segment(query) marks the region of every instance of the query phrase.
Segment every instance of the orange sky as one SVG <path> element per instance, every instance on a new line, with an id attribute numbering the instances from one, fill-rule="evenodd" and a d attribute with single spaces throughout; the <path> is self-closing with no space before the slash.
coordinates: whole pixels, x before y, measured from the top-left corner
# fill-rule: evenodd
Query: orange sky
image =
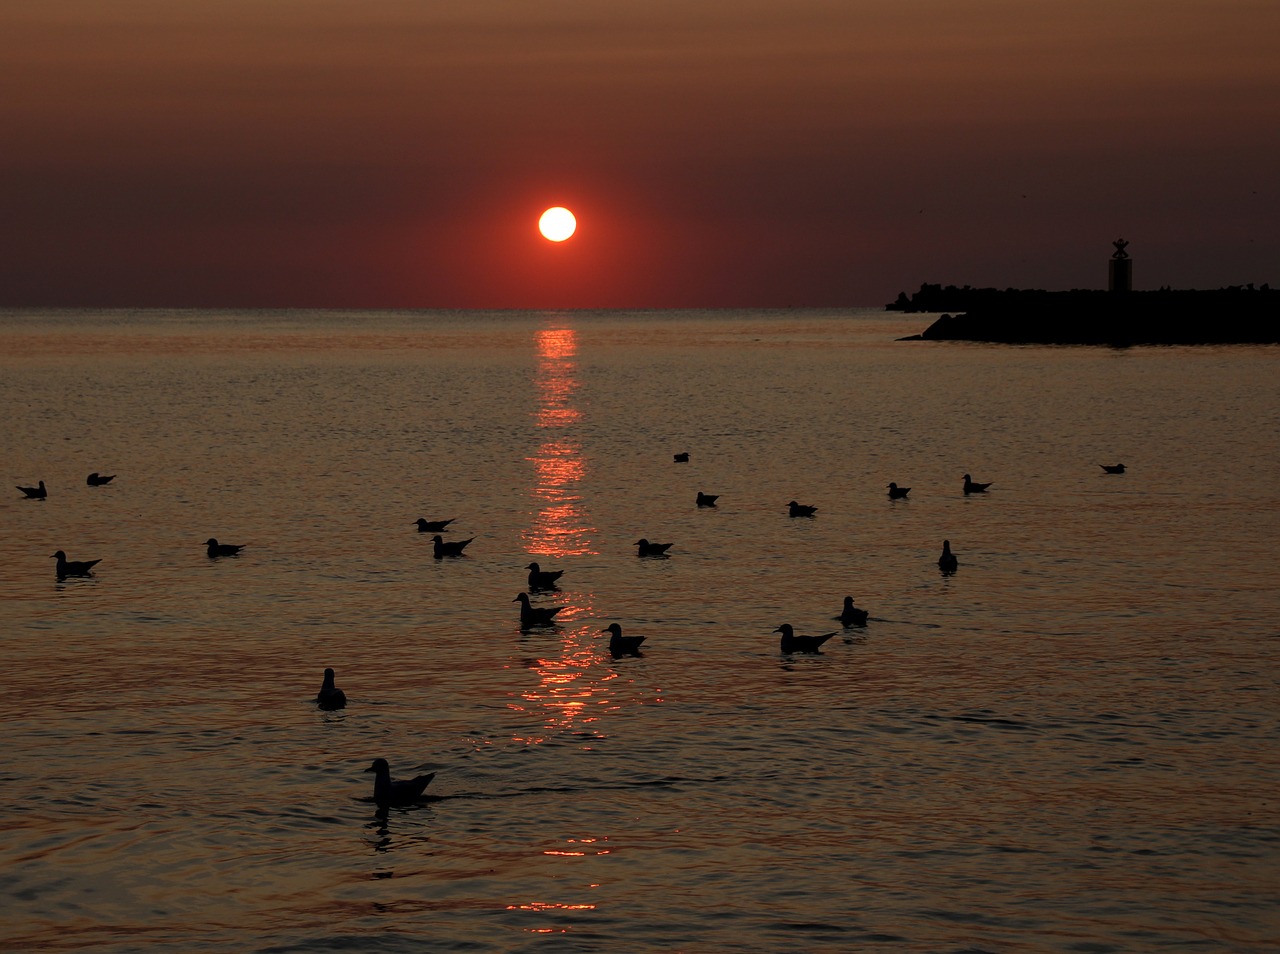
<path id="1" fill-rule="evenodd" d="M 582 0 L 197 0 L 61 0 L 0 5 L 0 305 L 523 307 L 877 305 L 926 281 L 1061 288 L 1104 285 L 1112 238 L 1130 239 L 1137 287 L 1203 287 L 1280 280 L 1280 4 L 1273 0 L 1074 0 L 1062 3 L 995 0 L 692 0 L 627 4 Z M 536 216 L 548 205 L 566 204 L 579 216 L 579 234 L 557 247 L 536 236 Z"/>

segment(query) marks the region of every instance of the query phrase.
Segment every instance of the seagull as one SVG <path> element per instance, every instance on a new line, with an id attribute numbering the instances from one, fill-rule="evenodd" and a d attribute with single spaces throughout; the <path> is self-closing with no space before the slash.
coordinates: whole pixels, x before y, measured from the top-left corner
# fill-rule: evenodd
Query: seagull
<path id="1" fill-rule="evenodd" d="M 951 550 L 949 540 L 944 540 L 942 553 L 938 560 L 938 565 L 942 573 L 949 575 L 957 571 L 958 564 L 958 560 Z"/>
<path id="2" fill-rule="evenodd" d="M 978 483 L 973 481 L 967 472 L 964 476 L 964 484 L 963 491 L 966 496 L 972 493 L 985 493 L 991 485 L 991 482 L 983 483 Z"/>
<path id="3" fill-rule="evenodd" d="M 30 487 L 16 486 L 24 494 L 27 499 L 43 499 L 47 498 L 47 492 L 43 480 L 40 480 L 37 487 Z"/>
<path id="4" fill-rule="evenodd" d="M 551 607 L 534 607 L 530 605 L 528 594 L 521 591 L 512 602 L 520 602 L 520 620 L 522 629 L 537 626 L 554 625 L 554 616 L 566 607 L 561 606 Z"/>
<path id="5" fill-rule="evenodd" d="M 1125 474 L 1125 466 L 1122 462 L 1114 465 L 1098 465 L 1108 474 Z"/>
<path id="6" fill-rule="evenodd" d="M 563 570 L 547 571 L 542 571 L 537 562 L 532 562 L 525 567 L 530 571 L 528 575 L 528 585 L 531 590 L 546 589 L 556 588 L 556 582 L 563 573 Z"/>
<path id="7" fill-rule="evenodd" d="M 418 518 L 416 524 L 418 532 L 423 533 L 437 533 L 446 532 L 447 525 L 453 522 L 455 518 L 445 520 L 429 521 L 424 518 Z"/>
<path id="8" fill-rule="evenodd" d="M 388 762 L 382 758 L 377 758 L 366 771 L 375 773 L 373 801 L 381 808 L 410 805 L 421 799 L 426 788 L 434 777 L 435 773 L 420 775 L 410 780 L 391 780 Z"/>
<path id="9" fill-rule="evenodd" d="M 101 561 L 97 559 L 89 561 L 67 561 L 64 551 L 58 550 L 51 557 L 57 559 L 56 574 L 59 579 L 69 576 L 90 576 L 92 568 Z"/>
<path id="10" fill-rule="evenodd" d="M 901 499 L 905 499 L 912 488 L 901 488 L 894 482 L 888 483 L 888 495 L 891 500 Z"/>
<path id="11" fill-rule="evenodd" d="M 463 551 L 468 544 L 475 539 L 471 538 L 462 541 L 446 542 L 438 534 L 433 537 L 433 555 L 437 559 L 447 556 L 455 557 L 463 555 Z"/>
<path id="12" fill-rule="evenodd" d="M 88 475 L 86 482 L 88 486 L 101 486 L 107 484 L 114 479 L 114 475 L 103 476 L 96 472 Z"/>
<path id="13" fill-rule="evenodd" d="M 809 517 L 813 516 L 817 510 L 817 506 L 802 505 L 793 500 L 788 503 L 789 509 L 789 513 L 791 517 L 798 517 L 802 516 Z"/>
<path id="14" fill-rule="evenodd" d="M 842 622 L 845 627 L 853 625 L 860 626 L 865 626 L 869 617 L 869 612 L 855 607 L 853 596 L 845 596 L 843 608 L 840 614 L 834 618 Z"/>
<path id="15" fill-rule="evenodd" d="M 773 631 L 781 634 L 780 649 L 781 653 L 819 653 L 821 645 L 837 634 L 833 632 L 817 636 L 795 636 L 792 625 L 785 623 Z"/>
<path id="16" fill-rule="evenodd" d="M 689 453 L 687 452 L 674 453 L 674 462 L 679 463 L 684 463 L 689 461 Z"/>
<path id="17" fill-rule="evenodd" d="M 228 556 L 236 556 L 244 547 L 244 545 L 235 545 L 219 543 L 216 538 L 211 537 L 206 541 L 207 553 L 208 557 L 213 558 Z"/>
<path id="18" fill-rule="evenodd" d="M 715 507 L 719 495 L 711 495 L 698 491 L 696 498 L 696 505 L 699 507 Z"/>
<path id="19" fill-rule="evenodd" d="M 639 556 L 665 556 L 666 552 L 673 544 L 669 543 L 663 544 L 651 543 L 646 539 L 642 538 L 636 542 Z"/>
<path id="20" fill-rule="evenodd" d="M 620 625 L 616 623 L 612 623 L 602 631 L 611 633 L 609 648 L 611 655 L 616 658 L 625 655 L 640 656 L 639 649 L 646 636 L 623 636 Z"/>
<path id="21" fill-rule="evenodd" d="M 345 693 L 335 685 L 335 674 L 333 668 L 325 668 L 322 686 L 315 700 L 320 709 L 331 711 L 344 708 L 347 702 Z"/>

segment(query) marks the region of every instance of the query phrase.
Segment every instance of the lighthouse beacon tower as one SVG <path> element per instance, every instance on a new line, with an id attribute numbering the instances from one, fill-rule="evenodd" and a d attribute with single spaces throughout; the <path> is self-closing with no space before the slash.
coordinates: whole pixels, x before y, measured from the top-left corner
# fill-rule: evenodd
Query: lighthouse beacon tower
<path id="1" fill-rule="evenodd" d="M 1122 238 L 1113 242 L 1115 250 L 1109 262 L 1109 275 L 1108 288 L 1111 293 L 1126 293 L 1132 291 L 1132 261 L 1126 250 L 1128 242 Z"/>

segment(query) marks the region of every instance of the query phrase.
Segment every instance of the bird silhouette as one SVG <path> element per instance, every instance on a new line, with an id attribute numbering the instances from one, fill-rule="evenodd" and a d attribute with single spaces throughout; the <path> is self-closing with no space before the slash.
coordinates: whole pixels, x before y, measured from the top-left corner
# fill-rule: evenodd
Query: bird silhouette
<path id="1" fill-rule="evenodd" d="M 958 560 L 951 550 L 949 540 L 944 540 L 942 553 L 938 560 L 938 566 L 943 574 L 948 575 L 955 573 L 958 567 Z"/>
<path id="2" fill-rule="evenodd" d="M 655 543 L 651 543 L 646 539 L 642 538 L 635 543 L 638 548 L 638 555 L 642 557 L 647 556 L 665 556 L 666 552 L 673 544 L 669 543 L 661 544 Z"/>
<path id="3" fill-rule="evenodd" d="M 620 624 L 612 623 L 602 631 L 611 633 L 609 648 L 610 653 L 616 658 L 625 655 L 640 656 L 639 648 L 646 638 L 645 636 L 623 636 Z"/>
<path id="4" fill-rule="evenodd" d="M 439 534 L 433 537 L 433 555 L 437 560 L 447 556 L 452 557 L 462 556 L 464 548 L 475 539 L 473 538 L 460 541 L 445 542 Z"/>
<path id="5" fill-rule="evenodd" d="M 101 486 L 107 484 L 114 479 L 114 475 L 103 476 L 96 472 L 88 475 L 86 482 L 88 486 Z"/>
<path id="6" fill-rule="evenodd" d="M 909 487 L 901 488 L 894 482 L 888 483 L 888 495 L 891 500 L 905 499 L 911 490 Z"/>
<path id="7" fill-rule="evenodd" d="M 834 632 L 816 636 L 795 636 L 792 625 L 784 623 L 773 631 L 781 634 L 780 649 L 783 654 L 796 653 L 811 653 L 816 654 L 820 652 L 820 647 L 828 640 L 836 635 Z"/>
<path id="8" fill-rule="evenodd" d="M 679 463 L 689 462 L 689 452 L 674 453 L 674 462 Z"/>
<path id="9" fill-rule="evenodd" d="M 1098 465 L 1108 474 L 1124 474 L 1126 469 L 1124 463 L 1120 463 L 1113 465 Z"/>
<path id="10" fill-rule="evenodd" d="M 330 711 L 345 708 L 347 700 L 345 694 L 342 689 L 335 687 L 335 671 L 331 668 L 326 668 L 324 672 L 323 681 L 315 701 L 320 709 Z"/>
<path id="11" fill-rule="evenodd" d="M 563 575 L 564 570 L 553 570 L 543 571 L 537 562 L 532 562 L 525 567 L 529 570 L 528 579 L 528 585 L 531 590 L 552 589 L 556 587 L 556 582 Z"/>
<path id="12" fill-rule="evenodd" d="M 427 786 L 435 776 L 435 772 L 421 775 L 409 780 L 395 780 L 391 778 L 388 762 L 382 758 L 376 758 L 365 772 L 375 772 L 373 801 L 381 808 L 410 805 L 420 800 Z"/>
<path id="13" fill-rule="evenodd" d="M 40 480 L 37 487 L 32 487 L 16 486 L 24 494 L 26 499 L 47 499 L 47 491 L 43 480 Z"/>
<path id="14" fill-rule="evenodd" d="M 528 594 L 521 591 L 512 602 L 520 602 L 520 621 L 522 629 L 537 626 L 554 625 L 554 617 L 565 608 L 564 606 L 548 607 L 535 607 L 530 605 Z"/>
<path id="15" fill-rule="evenodd" d="M 974 493 L 985 493 L 991 485 L 991 482 L 979 483 L 972 481 L 971 476 L 966 473 L 963 478 L 964 479 L 963 494 L 968 495 Z"/>
<path id="16" fill-rule="evenodd" d="M 219 543 L 217 539 L 211 537 L 206 542 L 207 556 L 211 558 L 215 558 L 227 556 L 235 556 L 243 549 L 245 545 L 235 545 Z"/>
<path id="17" fill-rule="evenodd" d="M 711 495 L 698 491 L 696 498 L 696 505 L 699 507 L 715 507 L 719 495 Z"/>
<path id="18" fill-rule="evenodd" d="M 64 551 L 58 550 L 50 557 L 57 560 L 56 569 L 56 575 L 60 579 L 70 576 L 90 576 L 92 568 L 102 560 L 98 559 L 87 561 L 67 561 Z"/>
<path id="19" fill-rule="evenodd" d="M 416 525 L 418 532 L 423 533 L 440 533 L 445 532 L 447 525 L 453 522 L 457 518 L 452 518 L 445 520 L 429 521 L 424 518 L 417 518 Z"/>
<path id="20" fill-rule="evenodd" d="M 854 598 L 846 595 L 841 613 L 834 618 L 842 622 L 845 627 L 853 625 L 860 626 L 865 626 L 869 617 L 869 612 L 854 606 Z"/>
<path id="21" fill-rule="evenodd" d="M 790 517 L 811 517 L 816 513 L 817 507 L 815 506 L 802 505 L 793 500 L 788 503 Z"/>

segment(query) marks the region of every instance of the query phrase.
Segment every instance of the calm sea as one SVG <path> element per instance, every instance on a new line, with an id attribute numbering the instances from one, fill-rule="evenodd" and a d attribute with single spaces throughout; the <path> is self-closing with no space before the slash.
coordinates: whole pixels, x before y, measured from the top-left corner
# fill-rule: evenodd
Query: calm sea
<path id="1" fill-rule="evenodd" d="M 0 433 L 9 492 L 0 493 L 0 634 L 5 712 L 0 782 L 0 947 L 17 951 L 488 951 L 1263 952 L 1280 946 L 1280 590 L 1275 579 L 1280 511 L 1280 349 L 1269 347 L 1092 349 L 897 342 L 930 319 L 865 311 L 584 313 L 24 312 L 0 313 Z M 401 777 L 435 770 L 430 802 L 378 814 L 365 768 L 379 756 Z M 520 632 L 516 602 L 531 559 L 564 572 L 559 592 L 534 596 L 535 605 L 563 605 L 559 626 Z M 464 558 L 436 560 L 415 518 L 455 518 L 446 539 L 473 538 Z M 774 629 L 786 621 L 804 635 L 839 630 L 820 656 L 782 656 Z M 60 548 L 73 560 L 102 559 L 92 578 L 58 583 L 50 555 Z M 325 714 L 311 702 L 329 665 L 351 703 Z M 646 636 L 642 657 L 610 658 L 603 627 Z M 865 630 L 832 621 L 847 594 L 872 613 Z M 668 559 L 639 559 L 637 538 L 673 543 Z M 246 545 L 238 558 L 208 559 L 207 538 Z M 945 537 L 961 562 L 949 578 L 935 564 Z M 49 499 L 27 502 L 13 487 L 44 479 Z M 985 496 L 960 493 L 964 473 L 994 484 Z M 787 516 L 790 499 L 820 508 L 812 520 Z M 119 475 L 106 488 L 85 486 L 90 471 Z M 721 495 L 714 510 L 694 507 L 697 491 Z M 889 481 L 913 488 L 905 501 L 887 499 Z"/>

